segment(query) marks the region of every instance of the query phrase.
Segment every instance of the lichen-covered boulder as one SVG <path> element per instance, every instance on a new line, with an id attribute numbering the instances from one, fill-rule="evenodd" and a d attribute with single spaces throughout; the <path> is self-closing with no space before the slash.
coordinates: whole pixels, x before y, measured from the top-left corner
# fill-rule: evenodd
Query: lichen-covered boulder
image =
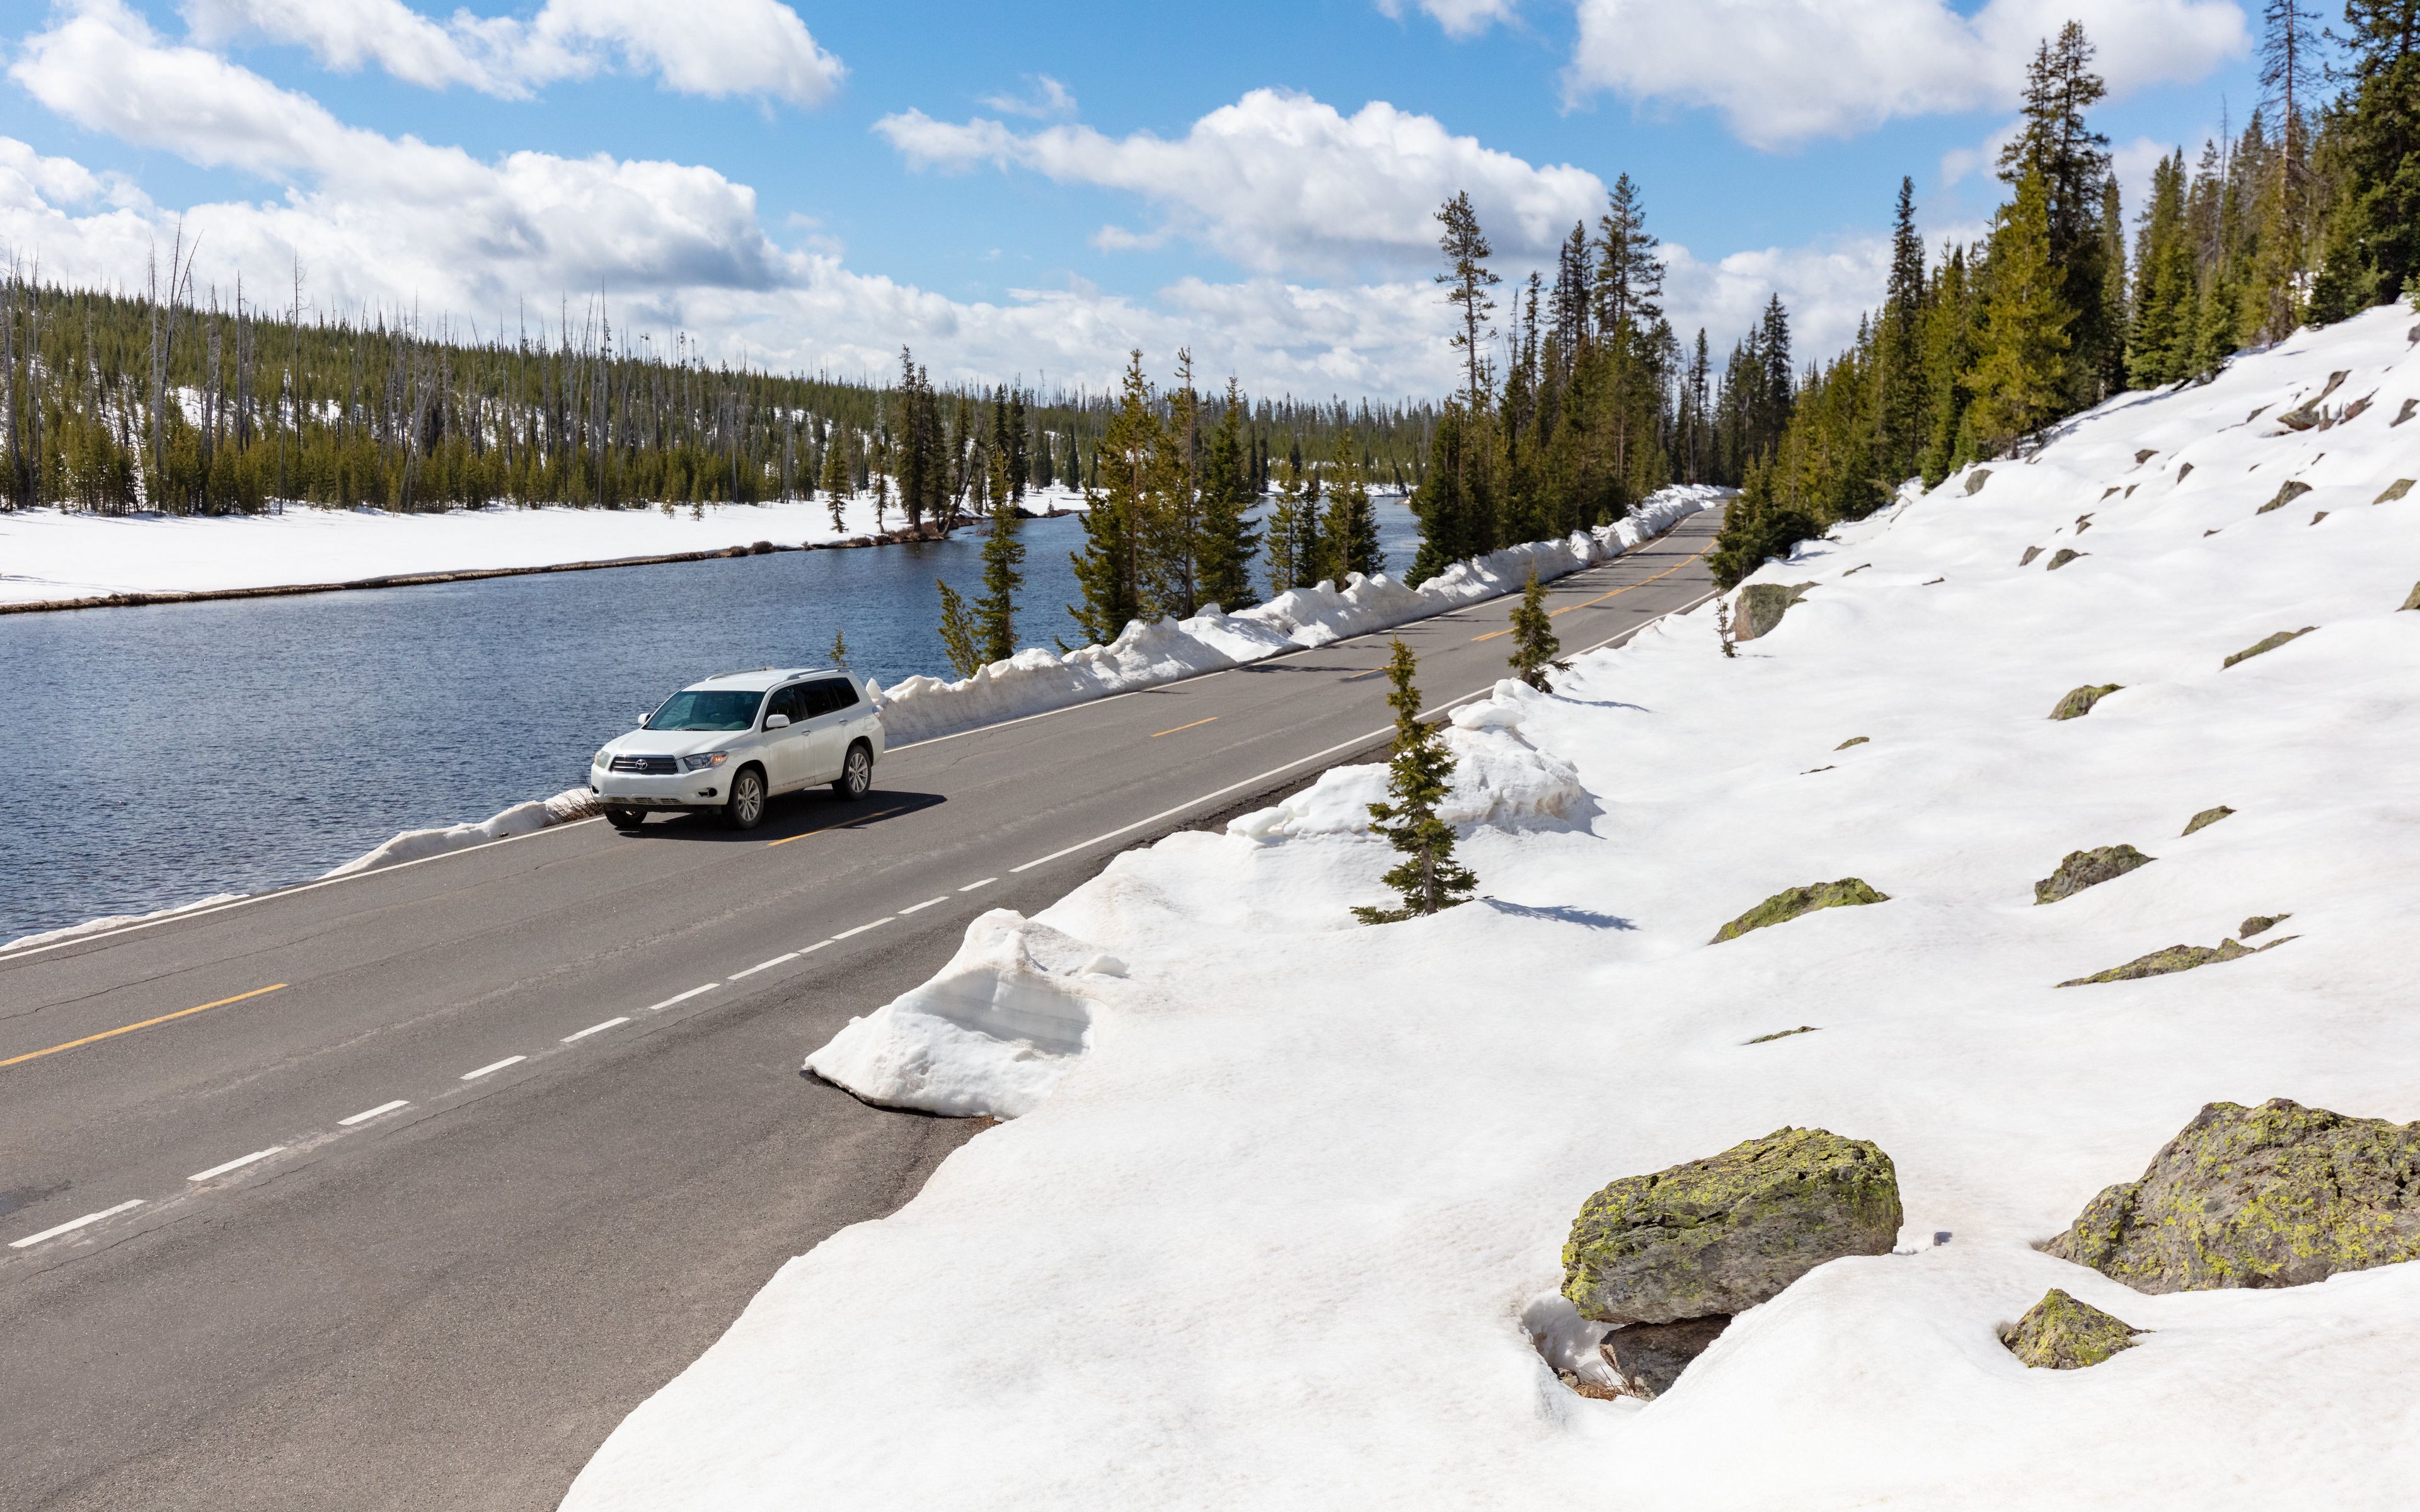
<path id="1" fill-rule="evenodd" d="M 1728 1314 L 1665 1323 L 1641 1323 L 1613 1330 L 1600 1343 L 1600 1352 L 1618 1379 L 1620 1395 L 1651 1400 L 1669 1390 L 1684 1368 L 1716 1340 L 1731 1319 Z"/>
<path id="2" fill-rule="evenodd" d="M 2420 610 L 2420 583 L 2416 583 L 2411 594 L 2399 608 L 2400 610 Z"/>
<path id="3" fill-rule="evenodd" d="M 2046 564 L 2046 571 L 2055 571 L 2087 554 L 2070 548 L 2062 548 L 2053 555 Z"/>
<path id="4" fill-rule="evenodd" d="M 2133 1345 L 2133 1335 L 2142 1333 L 2111 1315 L 2074 1298 L 2062 1289 L 2053 1288 L 2015 1324 L 2000 1331 L 2001 1341 L 2022 1363 L 2031 1368 L 2075 1369 L 2098 1365 Z"/>
<path id="5" fill-rule="evenodd" d="M 2181 944 L 2155 951 L 2116 967 L 2088 976 L 2057 983 L 2061 987 L 2128 980 L 2178 972 L 2241 958 L 2257 952 L 2229 939 L 2213 949 Z"/>
<path id="6" fill-rule="evenodd" d="M 2028 566 L 2042 553 L 2043 548 L 2037 546 L 2028 546 L 2022 554 L 2020 562 L 2020 568 Z"/>
<path id="7" fill-rule="evenodd" d="M 1879 903 L 1890 900 L 1860 879 L 1852 876 L 1832 882 L 1790 888 L 1776 894 L 1721 928 L 1711 943 L 1724 943 L 1749 932 L 1789 921 L 1807 913 L 1824 908 Z"/>
<path id="8" fill-rule="evenodd" d="M 2104 697 L 2121 689 L 2123 685 L 2086 685 L 2071 690 L 2060 700 L 2049 716 L 2052 720 L 2066 720 L 2084 717 Z"/>
<path id="9" fill-rule="evenodd" d="M 2267 502 L 2258 507 L 2256 514 L 2264 514 L 2276 510 L 2299 497 L 2311 491 L 2311 485 L 2298 481 L 2288 481 L 2282 485 L 2276 494 Z"/>
<path id="10" fill-rule="evenodd" d="M 1770 1299 L 1808 1271 L 1838 1257 L 1887 1254 L 1903 1218 L 1893 1163 L 1877 1146 L 1816 1129 L 1785 1128 L 1714 1156 L 1614 1181 L 1584 1203 L 1564 1250 L 1564 1296 L 1588 1319 L 1619 1324 L 1666 1323 L 1737 1313 Z"/>
<path id="11" fill-rule="evenodd" d="M 2286 919 L 2291 918 L 2291 914 L 2281 914 L 2274 916 L 2254 916 L 2247 918 L 2240 926 L 2237 933 L 2238 939 L 2248 939 L 2268 931 Z"/>
<path id="12" fill-rule="evenodd" d="M 2038 906 L 2056 902 L 2086 888 L 2118 878 L 2154 860 L 2128 843 L 2089 850 L 2073 852 L 2065 856 L 2052 875 L 2035 883 L 2035 902 Z"/>
<path id="13" fill-rule="evenodd" d="M 2278 1098 L 2253 1108 L 2224 1102 L 2211 1103 L 2154 1157 L 2142 1179 L 2107 1187 L 2046 1250 L 2146 1292 L 2304 1285 L 2335 1273 L 2420 1258 L 2420 1125 L 2350 1117 Z"/>
<path id="14" fill-rule="evenodd" d="M 2189 837 L 2200 829 L 2232 815 L 2235 811 L 2229 807 L 2222 805 L 2201 810 L 2193 816 L 2180 838 Z"/>
<path id="15" fill-rule="evenodd" d="M 2381 504 L 2400 500 L 2408 496 L 2412 488 L 2415 479 L 2397 479 L 2373 501 L 2373 504 Z"/>
<path id="16" fill-rule="evenodd" d="M 1844 750 L 1855 746 L 1868 743 L 1870 737 L 1859 735 L 1844 740 L 1839 746 L 1836 747 L 1836 750 Z"/>
<path id="17" fill-rule="evenodd" d="M 1734 640 L 1744 641 L 1767 635 L 1780 623 L 1788 609 L 1801 600 L 1815 583 L 1786 585 L 1772 583 L 1749 584 L 1739 591 L 1737 611 L 1734 621 Z"/>
<path id="18" fill-rule="evenodd" d="M 2313 631 L 2316 626 L 2306 626 L 2299 630 L 2276 632 L 2247 648 L 2226 657 L 2221 670 L 2230 668 L 2239 663 L 2279 647 Z"/>

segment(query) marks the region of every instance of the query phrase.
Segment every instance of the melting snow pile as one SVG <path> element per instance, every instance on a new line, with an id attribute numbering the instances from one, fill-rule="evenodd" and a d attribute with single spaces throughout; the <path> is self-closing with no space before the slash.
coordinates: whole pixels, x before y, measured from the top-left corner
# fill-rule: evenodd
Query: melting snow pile
<path id="1" fill-rule="evenodd" d="M 1492 897 L 1403 925 L 1354 925 L 1393 853 L 1309 806 L 1128 854 L 1036 920 L 1073 941 L 1031 968 L 1037 981 L 1090 948 L 1132 964 L 1076 1056 L 1036 1106 L 970 1141 L 897 1215 L 843 1230 L 783 1269 L 711 1350 L 620 1426 L 568 1494 L 571 1509 L 1250 1506 L 2120 1507 L 2186 1505 L 2400 1506 L 2420 1479 L 2420 1263 L 2387 1264 L 2284 1288 L 2145 1292 L 2040 1250 L 2111 1183 L 2132 1180 L 2206 1103 L 2278 1098 L 2398 1123 L 2419 1119 L 2420 612 L 2400 609 L 2420 579 L 2420 355 L 2392 309 L 2240 360 L 2211 384 L 2118 399 L 2068 425 L 2030 461 L 1997 461 L 1767 567 L 1758 580 L 1815 586 L 1734 660 L 1720 656 L 1711 606 L 1580 662 L 1553 699 L 1498 698 L 1525 744 L 1571 766 L 1598 810 L 1567 823 L 1472 825 L 1461 852 Z M 1905 1215 L 1896 1252 L 1832 1259 L 1746 1311 L 1653 1402 L 1585 1398 L 1557 1378 L 1576 1346 L 1555 1318 L 1566 1236 L 1591 1193 L 1789 1127 L 1871 1141 L 1894 1161 Z M 2055 1288 L 2147 1333 L 2089 1369 L 2029 1369 L 1997 1335 Z M 1710 943 L 1722 925 L 1784 889 L 1854 876 L 1884 895 Z M 2206 948 L 2283 914 L 2291 920 L 2192 971 L 2059 987 L 2182 941 Z M 992 977 L 916 1011 L 965 1028 L 1028 978 L 1000 917 Z M 2150 860 L 2045 904 L 2033 892 L 2071 855 L 2128 844 Z M 2072 688 L 2112 686 L 2084 717 L 2048 717 Z M 2226 657 L 2305 625 L 2309 632 L 2228 667 Z"/>
<path id="2" fill-rule="evenodd" d="M 980 670 L 971 678 L 952 682 L 927 676 L 908 677 L 880 694 L 887 740 L 893 747 L 1366 634 L 1521 589 L 1532 569 L 1547 580 L 1619 557 L 1679 521 L 1729 497 L 1725 489 L 1682 485 L 1658 491 L 1623 520 L 1563 539 L 1514 547 L 1455 566 L 1415 590 L 1380 575 L 1351 574 L 1342 590 L 1330 582 L 1288 592 L 1265 604 L 1227 615 L 1214 606 L 1191 619 L 1131 623 L 1114 641 L 1060 655 L 1035 647 Z"/>
<path id="3" fill-rule="evenodd" d="M 323 874 L 330 878 L 419 860 L 494 841 L 533 833 L 551 825 L 589 818 L 601 811 L 595 795 L 583 787 L 566 790 L 549 798 L 520 803 L 482 822 L 402 832 L 362 856 Z"/>

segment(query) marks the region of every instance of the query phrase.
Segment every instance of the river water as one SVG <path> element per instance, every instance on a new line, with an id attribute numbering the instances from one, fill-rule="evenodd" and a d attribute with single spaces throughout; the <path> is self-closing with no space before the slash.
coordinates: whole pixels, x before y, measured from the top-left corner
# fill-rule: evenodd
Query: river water
<path id="1" fill-rule="evenodd" d="M 845 628 L 853 670 L 884 682 L 946 669 L 936 632 L 939 579 L 971 598 L 980 593 L 979 537 L 943 542 L 773 555 L 296 597 L 0 616 L 0 737 L 31 764 L 0 790 L 0 941 L 106 915 L 157 910 L 219 892 L 250 892 L 311 878 L 406 830 L 473 820 L 585 781 L 588 755 L 674 689 L 708 674 L 761 666 L 821 664 Z M 1027 520 L 1019 644 L 1080 640 L 1063 607 L 1078 596 L 1068 554 L 1082 544 L 1079 518 Z M 1389 570 L 1401 574 L 1418 545 L 1415 524 L 1401 501 L 1381 501 L 1377 508 Z"/>

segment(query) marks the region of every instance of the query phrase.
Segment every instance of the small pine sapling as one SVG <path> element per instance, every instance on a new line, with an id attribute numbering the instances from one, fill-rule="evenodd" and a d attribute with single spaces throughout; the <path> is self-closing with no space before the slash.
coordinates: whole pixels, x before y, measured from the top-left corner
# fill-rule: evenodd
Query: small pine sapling
<path id="1" fill-rule="evenodd" d="M 1389 767 L 1388 792 L 1392 802 L 1370 805 L 1376 830 L 1405 858 L 1380 880 L 1402 897 L 1401 907 L 1357 907 L 1352 911 L 1363 923 L 1393 922 L 1431 914 L 1469 900 L 1477 877 L 1454 861 L 1455 831 L 1435 813 L 1450 788 L 1453 761 L 1437 731 L 1419 718 L 1422 700 L 1414 681 L 1418 664 L 1410 649 L 1397 638 L 1388 670 L 1392 688 L 1388 702 L 1396 710 L 1395 743 Z"/>
<path id="2" fill-rule="evenodd" d="M 1552 628 L 1550 612 L 1545 609 L 1545 590 L 1532 563 L 1522 599 L 1511 617 L 1515 647 L 1509 662 L 1522 681 L 1539 691 L 1552 692 L 1549 672 L 1568 671 L 1571 663 L 1559 659 L 1560 644 Z"/>
<path id="3" fill-rule="evenodd" d="M 830 652 L 830 660 L 834 666 L 846 668 L 849 655 L 845 637 L 845 627 L 835 629 L 835 638 Z"/>
<path id="4" fill-rule="evenodd" d="M 1717 597 L 1716 604 L 1715 625 L 1722 655 L 1728 658 L 1735 658 L 1737 654 L 1731 631 L 1731 616 L 1728 599 Z"/>
<path id="5" fill-rule="evenodd" d="M 985 665 L 978 637 L 979 633 L 975 619 L 960 594 L 946 583 L 936 579 L 941 601 L 941 612 L 939 629 L 948 661 L 960 678 L 971 677 Z"/>

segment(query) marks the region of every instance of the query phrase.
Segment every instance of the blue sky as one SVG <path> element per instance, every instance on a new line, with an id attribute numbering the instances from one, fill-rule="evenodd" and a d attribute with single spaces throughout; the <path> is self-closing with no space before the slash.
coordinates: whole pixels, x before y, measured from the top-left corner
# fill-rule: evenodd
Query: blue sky
<path id="1" fill-rule="evenodd" d="M 1900 174 L 1914 175 L 1929 232 L 1974 235 L 1996 197 L 1985 160 L 2033 43 L 2068 13 L 2041 0 L 1315 0 L 1213 7 L 788 4 L 774 0 L 556 0 L 452 10 L 392 0 L 18 0 L 0 41 L 0 238 L 53 274 L 132 285 L 179 218 L 201 239 L 200 281 L 280 285 L 297 256 L 322 308 L 409 307 L 464 325 L 603 293 L 618 326 L 698 339 L 712 356 L 858 374 L 887 363 L 903 342 L 948 376 L 1105 383 L 1135 345 L 1156 375 L 1188 344 L 1205 373 L 1298 393 L 1430 394 L 1450 385 L 1426 214 L 1455 187 L 1474 193 L 1510 283 L 1628 171 L 1669 248 L 1673 317 L 1726 347 L 1773 290 L 1792 305 L 1807 351 L 1836 347 L 1878 293 L 1882 237 Z M 2101 114 L 2131 190 L 2161 147 L 2197 140 L 2255 97 L 2246 18 L 2231 0 L 2099 0 L 2087 16 L 2116 96 Z"/>

